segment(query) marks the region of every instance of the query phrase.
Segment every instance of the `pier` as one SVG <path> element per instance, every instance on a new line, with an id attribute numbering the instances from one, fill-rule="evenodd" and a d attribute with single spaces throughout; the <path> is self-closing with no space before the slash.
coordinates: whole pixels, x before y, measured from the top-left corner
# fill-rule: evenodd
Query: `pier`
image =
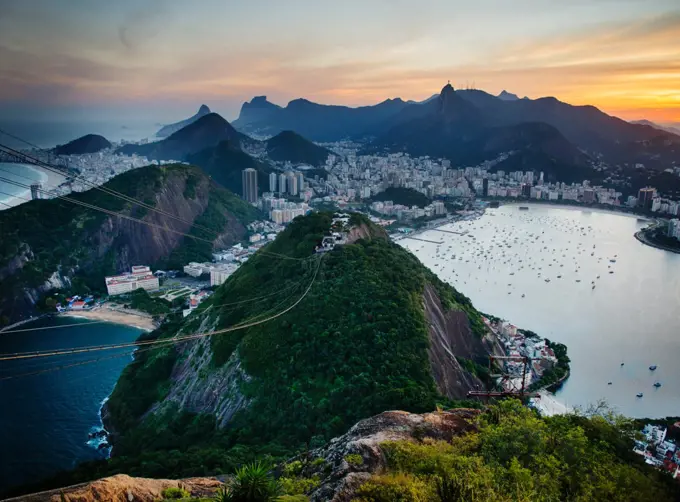
<path id="1" fill-rule="evenodd" d="M 466 232 L 459 232 L 448 230 L 444 230 L 437 228 L 430 228 L 432 229 L 427 229 L 429 230 L 447 233 L 451 234 L 462 235 L 466 235 Z"/>
<path id="2" fill-rule="evenodd" d="M 435 241 L 421 238 L 409 236 L 407 236 L 402 239 L 410 239 L 424 242 L 438 244 L 442 244 L 445 242 L 441 241 Z"/>

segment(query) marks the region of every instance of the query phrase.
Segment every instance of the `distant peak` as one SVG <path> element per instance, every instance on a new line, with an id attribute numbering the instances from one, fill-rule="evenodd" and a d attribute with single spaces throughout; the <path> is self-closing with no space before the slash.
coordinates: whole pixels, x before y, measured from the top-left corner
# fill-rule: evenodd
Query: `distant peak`
<path id="1" fill-rule="evenodd" d="M 502 100 L 509 101 L 513 101 L 521 99 L 515 94 L 511 93 L 510 93 L 505 90 L 503 90 L 497 97 Z"/>
<path id="2" fill-rule="evenodd" d="M 211 113 L 211 111 L 209 107 L 207 105 L 203 104 L 202 104 L 199 109 L 198 112 L 200 114 L 206 114 Z"/>
<path id="3" fill-rule="evenodd" d="M 450 83 L 446 83 L 448 84 L 444 86 L 440 94 L 443 96 L 451 93 L 455 92 L 454 88 L 453 87 Z"/>
<path id="4" fill-rule="evenodd" d="M 263 95 L 261 96 L 256 96 L 252 98 L 251 103 L 251 104 L 258 103 L 267 102 L 267 96 Z"/>

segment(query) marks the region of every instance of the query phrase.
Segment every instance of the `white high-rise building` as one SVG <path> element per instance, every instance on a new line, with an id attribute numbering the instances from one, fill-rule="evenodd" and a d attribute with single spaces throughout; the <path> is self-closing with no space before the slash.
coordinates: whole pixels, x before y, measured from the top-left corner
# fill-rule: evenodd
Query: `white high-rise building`
<path id="1" fill-rule="evenodd" d="M 286 192 L 287 182 L 286 184 L 287 179 L 286 174 L 282 173 L 279 176 L 279 185 L 278 190 L 280 194 L 284 194 Z"/>
<path id="2" fill-rule="evenodd" d="M 304 189 L 304 177 L 303 173 L 299 172 L 295 172 L 295 177 L 297 181 L 297 191 L 300 192 Z"/>
<path id="3" fill-rule="evenodd" d="M 277 184 L 277 177 L 276 173 L 272 172 L 269 176 L 269 190 L 272 194 L 276 192 Z"/>

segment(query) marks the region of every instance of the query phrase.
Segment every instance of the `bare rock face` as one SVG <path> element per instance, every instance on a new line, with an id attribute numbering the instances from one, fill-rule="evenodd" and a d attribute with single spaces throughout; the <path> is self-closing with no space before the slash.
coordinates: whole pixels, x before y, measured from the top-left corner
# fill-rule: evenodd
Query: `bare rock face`
<path id="1" fill-rule="evenodd" d="M 310 456 L 314 459 L 323 458 L 326 462 L 321 465 L 308 465 L 302 473 L 306 476 L 319 475 L 322 483 L 309 497 L 312 502 L 332 501 L 337 502 L 350 501 L 356 489 L 373 475 L 383 473 L 386 469 L 385 458 L 380 444 L 389 441 L 419 441 L 426 438 L 449 441 L 454 437 L 477 430 L 476 419 L 480 410 L 466 409 L 457 409 L 450 411 L 421 414 L 414 414 L 402 411 L 388 411 L 357 423 L 344 435 L 333 439 L 327 446 L 311 451 Z M 362 463 L 347 460 L 348 455 L 361 455 Z"/>
<path id="2" fill-rule="evenodd" d="M 117 475 L 91 482 L 10 499 L 6 501 L 21 502 L 151 502 L 162 499 L 162 491 L 168 488 L 181 488 L 189 492 L 192 497 L 211 497 L 222 484 L 217 478 L 191 478 L 180 480 L 137 478 L 124 475 Z"/>

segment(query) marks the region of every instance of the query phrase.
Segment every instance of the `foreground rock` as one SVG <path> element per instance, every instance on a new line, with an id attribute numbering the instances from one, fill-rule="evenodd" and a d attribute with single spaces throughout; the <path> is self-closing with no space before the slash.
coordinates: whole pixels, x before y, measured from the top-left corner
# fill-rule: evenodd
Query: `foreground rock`
<path id="1" fill-rule="evenodd" d="M 321 485 L 309 496 L 312 502 L 332 501 L 337 502 L 350 501 L 356 489 L 374 474 L 381 474 L 386 470 L 385 457 L 380 444 L 390 441 L 421 441 L 426 438 L 449 441 L 454 437 L 477 430 L 476 419 L 481 411 L 470 409 L 457 409 L 452 411 L 421 414 L 414 414 L 402 411 L 388 411 L 357 423 L 344 435 L 334 439 L 326 446 L 312 451 L 309 456 L 313 459 L 325 459 L 323 464 L 317 460 L 304 469 L 303 475 L 310 477 L 316 475 L 320 477 Z M 362 462 L 355 456 L 360 454 Z"/>
<path id="2" fill-rule="evenodd" d="M 192 497 L 211 497 L 222 484 L 217 478 L 191 478 L 179 480 L 136 478 L 125 475 L 117 475 L 96 481 L 9 499 L 5 502 L 64 502 L 151 502 L 162 499 L 162 491 L 168 488 L 181 488 L 189 492 Z"/>

